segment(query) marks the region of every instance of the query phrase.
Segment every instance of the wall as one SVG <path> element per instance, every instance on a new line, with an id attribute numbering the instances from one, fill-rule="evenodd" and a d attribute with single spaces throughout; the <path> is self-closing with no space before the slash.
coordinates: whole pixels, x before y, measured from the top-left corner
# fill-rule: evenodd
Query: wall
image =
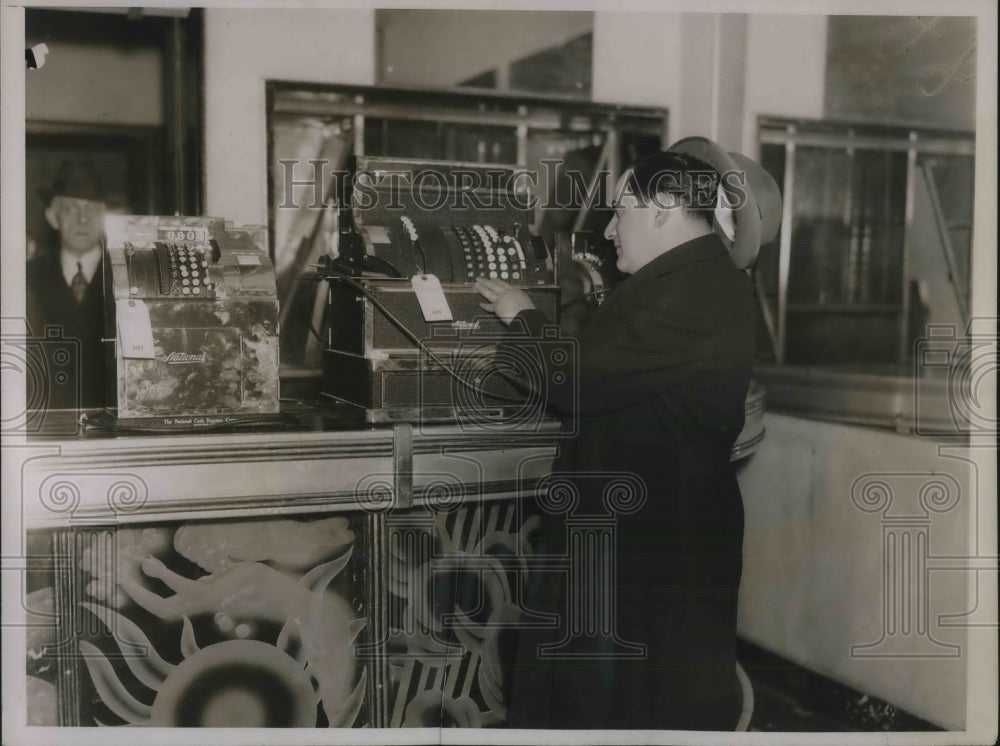
<path id="1" fill-rule="evenodd" d="M 969 523 L 971 514 L 979 519 L 978 498 L 988 487 L 966 461 L 944 455 L 935 442 L 872 429 L 808 421 L 768 413 L 765 417 L 767 435 L 760 448 L 738 473 L 747 514 L 739 626 L 740 636 L 817 672 L 885 700 L 931 722 L 950 729 L 961 729 L 966 719 L 966 677 L 970 651 L 965 626 L 944 626 L 940 615 L 958 615 L 976 607 L 981 599 L 969 597 L 970 533 L 990 547 L 989 529 Z M 915 591 L 926 590 L 928 627 L 924 635 L 914 626 L 873 653 L 884 657 L 865 657 L 851 647 L 875 642 L 883 637 L 884 529 L 903 516 L 912 516 L 907 523 L 925 526 L 929 542 L 928 572 L 919 572 L 901 584 Z M 876 476 L 893 495 L 888 513 L 863 511 L 862 491 L 852 491 L 856 480 Z M 933 480 L 932 474 L 943 476 L 955 505 L 944 512 L 922 511 L 919 499 L 921 488 Z M 949 620 L 960 624 L 983 619 Z M 916 654 L 940 656 L 920 658 Z"/>
<path id="2" fill-rule="evenodd" d="M 465 10 L 394 10 L 379 12 L 380 40 L 380 83 L 392 86 L 449 87 L 483 72 L 497 68 L 543 49 L 559 45 L 593 29 L 594 14 L 590 12 L 566 11 L 557 12 Z"/>
<path id="3" fill-rule="evenodd" d="M 36 120 L 137 125 L 159 125 L 163 123 L 162 86 L 162 54 L 157 48 L 114 49 L 97 44 L 49 41 L 49 54 L 42 68 L 31 71 L 25 99 L 25 116 L 28 121 Z"/>
<path id="4" fill-rule="evenodd" d="M 594 62 L 592 95 L 595 101 L 669 108 L 673 130 L 673 120 L 678 116 L 681 96 L 681 50 L 683 14 L 664 13 L 596 11 L 594 15 Z"/>
<path id="5" fill-rule="evenodd" d="M 209 9 L 205 11 L 205 169 L 206 213 L 242 223 L 267 224 L 266 106 L 264 81 L 271 79 L 329 83 L 372 84 L 375 79 L 375 10 L 279 9 Z"/>
<path id="6" fill-rule="evenodd" d="M 669 110 L 669 138 L 672 142 L 691 135 L 709 136 L 725 145 L 736 138 L 728 137 L 732 121 L 741 122 L 743 102 L 743 42 L 745 38 L 746 15 L 737 14 L 615 12 L 595 12 L 593 96 L 595 100 L 663 107 Z"/>
<path id="7" fill-rule="evenodd" d="M 670 141 L 693 135 L 713 136 L 725 146 L 756 155 L 756 116 L 769 115 L 818 118 L 822 116 L 826 49 L 826 16 L 739 14 L 655 13 L 596 11 L 594 22 L 594 63 L 593 96 L 595 100 L 665 107 L 670 111 Z"/>
<path id="8" fill-rule="evenodd" d="M 748 15 L 745 70 L 745 105 L 743 119 L 743 152 L 752 156 L 757 155 L 756 134 L 756 123 L 758 115 L 773 115 L 789 117 L 818 118 L 823 117 L 823 104 L 827 35 L 827 20 L 825 16 L 752 14 Z"/>
<path id="9" fill-rule="evenodd" d="M 936 17 L 929 34 L 924 31 L 927 20 L 915 16 L 895 15 L 871 17 L 831 16 L 828 27 L 827 62 L 828 71 L 825 89 L 825 114 L 832 119 L 870 119 L 875 112 L 881 120 L 938 128 L 971 131 L 975 126 L 976 98 L 976 61 L 973 54 L 976 48 L 977 20 L 971 17 Z"/>
<path id="10" fill-rule="evenodd" d="M 723 14 L 718 16 L 718 27 L 715 33 L 716 43 L 716 66 L 719 72 L 713 87 L 717 101 L 715 117 L 713 121 L 713 138 L 727 149 L 734 151 L 742 151 L 742 115 L 745 110 L 745 77 L 749 16 L 744 14 Z"/>

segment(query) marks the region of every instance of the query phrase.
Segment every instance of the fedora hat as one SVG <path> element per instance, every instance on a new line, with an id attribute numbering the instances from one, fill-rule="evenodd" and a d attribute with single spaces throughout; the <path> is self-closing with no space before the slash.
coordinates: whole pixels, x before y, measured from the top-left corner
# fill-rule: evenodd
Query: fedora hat
<path id="1" fill-rule="evenodd" d="M 38 190 L 45 202 L 49 203 L 55 197 L 59 196 L 98 202 L 106 202 L 108 197 L 103 180 L 93 161 L 66 160 L 61 163 L 57 171 L 51 187 Z"/>
<path id="2" fill-rule="evenodd" d="M 715 227 L 729 246 L 730 257 L 738 269 L 746 269 L 754 264 L 760 246 L 774 240 L 781 224 L 782 204 L 781 194 L 773 177 L 758 164 L 741 153 L 728 153 L 710 139 L 702 137 L 687 137 L 673 144 L 666 150 L 693 156 L 705 162 L 720 174 L 729 205 L 716 211 Z M 736 178 L 725 176 L 733 172 L 743 175 Z"/>

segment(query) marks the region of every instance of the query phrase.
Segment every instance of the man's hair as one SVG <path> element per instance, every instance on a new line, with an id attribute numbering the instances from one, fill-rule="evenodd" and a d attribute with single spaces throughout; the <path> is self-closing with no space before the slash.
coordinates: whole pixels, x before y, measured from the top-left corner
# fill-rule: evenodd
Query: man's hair
<path id="1" fill-rule="evenodd" d="M 713 167 L 698 158 L 685 154 L 666 151 L 661 151 L 645 156 L 633 168 L 634 187 L 645 204 L 661 205 L 663 201 L 659 195 L 670 194 L 680 198 L 684 214 L 692 219 L 704 221 L 708 227 L 712 228 L 720 175 Z"/>

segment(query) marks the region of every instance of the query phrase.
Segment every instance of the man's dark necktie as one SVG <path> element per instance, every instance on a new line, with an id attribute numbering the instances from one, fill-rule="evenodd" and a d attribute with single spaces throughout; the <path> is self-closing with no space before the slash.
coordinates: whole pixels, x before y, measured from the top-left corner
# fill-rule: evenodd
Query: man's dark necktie
<path id="1" fill-rule="evenodd" d="M 82 268 L 82 263 L 77 262 L 78 270 L 73 278 L 70 286 L 77 303 L 81 303 L 87 290 L 88 283 Z"/>

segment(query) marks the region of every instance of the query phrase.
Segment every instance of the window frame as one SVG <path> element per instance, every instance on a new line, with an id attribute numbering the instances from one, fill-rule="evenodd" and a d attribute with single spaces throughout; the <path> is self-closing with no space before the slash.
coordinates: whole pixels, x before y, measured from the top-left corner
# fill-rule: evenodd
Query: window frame
<path id="1" fill-rule="evenodd" d="M 760 116 L 757 125 L 757 159 L 763 163 L 764 145 L 784 146 L 784 162 L 779 187 L 783 195 L 781 224 L 777 249 L 777 298 L 770 305 L 762 278 L 755 268 L 754 281 L 761 316 L 772 346 L 774 362 L 757 362 L 754 376 L 766 387 L 768 410 L 811 419 L 842 422 L 892 429 L 901 433 L 933 432 L 942 437 L 966 437 L 967 432 L 956 423 L 953 403 L 958 375 L 954 370 L 925 371 L 919 358 L 920 338 L 914 343 L 907 283 L 912 261 L 916 180 L 923 156 L 975 156 L 975 133 L 908 126 L 885 126 L 862 123 Z M 796 150 L 803 147 L 859 149 L 907 153 L 902 269 L 903 291 L 899 316 L 900 329 L 894 370 L 861 365 L 847 366 L 789 363 L 787 359 L 788 324 L 793 238 Z M 971 336 L 969 287 L 956 290 L 962 329 L 956 330 L 956 345 Z M 948 266 L 955 267 L 955 256 L 945 233 L 943 240 Z M 934 220 L 939 233 L 944 229 L 936 211 Z"/>

